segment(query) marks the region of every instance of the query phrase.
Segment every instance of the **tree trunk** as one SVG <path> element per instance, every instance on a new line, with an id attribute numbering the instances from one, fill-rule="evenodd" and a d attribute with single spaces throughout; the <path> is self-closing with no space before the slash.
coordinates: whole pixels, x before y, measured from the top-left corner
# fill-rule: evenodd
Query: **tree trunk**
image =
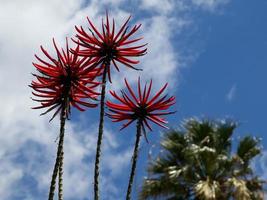
<path id="1" fill-rule="evenodd" d="M 64 137 L 65 127 L 67 107 L 67 98 L 65 98 L 63 107 L 61 112 L 60 121 L 60 130 L 59 141 L 57 151 L 57 155 L 56 160 L 53 171 L 50 187 L 49 196 L 48 200 L 53 200 L 56 186 L 56 180 L 58 172 L 59 172 L 59 188 L 58 196 L 60 200 L 63 200 L 63 158 L 64 150 L 63 152 Z"/>
<path id="2" fill-rule="evenodd" d="M 139 147 L 141 135 L 141 122 L 140 118 L 137 122 L 136 129 L 137 127 L 136 138 L 136 139 L 134 151 L 132 159 L 132 165 L 128 187 L 127 191 L 126 200 L 130 200 L 131 198 L 131 196 L 132 186 L 135 174 L 137 161 L 138 157 Z"/>
<path id="3" fill-rule="evenodd" d="M 106 85 L 107 67 L 109 67 L 110 63 L 109 63 L 106 65 L 105 66 L 102 78 L 102 88 L 101 93 L 100 112 L 99 129 L 98 136 L 97 145 L 95 161 L 94 181 L 94 198 L 95 200 L 99 200 L 99 167 L 101 151 L 101 147 L 103 135 L 104 118 L 105 110 L 104 112 L 105 101 Z"/>

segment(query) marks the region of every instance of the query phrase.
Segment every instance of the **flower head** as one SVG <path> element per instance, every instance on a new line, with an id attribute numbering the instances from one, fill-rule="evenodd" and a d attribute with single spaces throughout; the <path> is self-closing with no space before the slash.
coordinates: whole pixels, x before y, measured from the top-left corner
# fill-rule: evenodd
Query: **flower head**
<path id="1" fill-rule="evenodd" d="M 90 33 L 87 33 L 81 26 L 79 27 L 75 26 L 77 33 L 76 37 L 78 38 L 78 41 L 73 40 L 84 48 L 77 53 L 81 56 L 90 57 L 93 59 L 90 62 L 96 65 L 100 64 L 104 67 L 107 67 L 107 71 L 110 83 L 111 82 L 110 67 L 110 63 L 112 63 L 119 72 L 118 62 L 130 68 L 139 70 L 132 65 L 138 64 L 140 62 L 137 60 L 133 60 L 132 57 L 136 57 L 144 55 L 146 52 L 146 48 L 143 47 L 147 44 L 141 45 L 137 45 L 133 46 L 133 44 L 142 39 L 142 37 L 133 39 L 131 39 L 131 36 L 134 35 L 141 26 L 141 24 L 135 25 L 132 29 L 128 31 L 129 28 L 128 23 L 131 17 L 131 15 L 116 33 L 115 29 L 115 22 L 113 18 L 112 25 L 109 20 L 108 14 L 106 14 L 105 24 L 102 18 L 102 31 L 98 30 L 88 17 L 87 17 L 90 27 Z"/>
<path id="2" fill-rule="evenodd" d="M 172 105 L 175 103 L 175 96 L 167 97 L 167 95 L 162 96 L 162 94 L 166 88 L 168 84 L 167 83 L 153 96 L 151 96 L 152 80 L 150 81 L 149 85 L 145 84 L 144 89 L 141 88 L 140 77 L 138 80 L 138 95 L 136 95 L 125 78 L 125 83 L 128 90 L 128 94 L 122 90 L 121 92 L 121 96 L 117 95 L 115 91 L 110 91 L 111 95 L 121 103 L 112 103 L 111 101 L 107 101 L 106 104 L 110 112 L 111 113 L 106 114 L 111 118 L 113 122 L 118 122 L 126 120 L 127 122 L 123 125 L 121 129 L 123 129 L 136 120 L 140 120 L 142 128 L 146 127 L 150 130 L 153 130 L 148 122 L 150 121 L 162 127 L 167 128 L 165 125 L 168 122 L 160 116 L 162 116 L 174 113 L 175 112 L 169 112 L 163 111 L 168 109 Z"/>
<path id="3" fill-rule="evenodd" d="M 57 57 L 52 57 L 41 45 L 41 50 L 47 58 L 45 61 L 36 55 L 35 56 L 40 63 L 33 63 L 39 74 L 33 74 L 37 80 L 33 80 L 30 86 L 35 90 L 31 93 L 38 98 L 33 100 L 41 103 L 41 105 L 32 109 L 47 108 L 45 112 L 40 115 L 43 115 L 55 109 L 55 112 L 51 120 L 61 111 L 66 110 L 66 118 L 70 113 L 70 105 L 81 111 L 86 110 L 81 106 L 88 107 L 96 107 L 97 104 L 85 100 L 88 99 L 95 100 L 99 93 L 94 90 L 100 83 L 93 81 L 97 75 L 97 69 L 89 66 L 86 58 L 79 58 L 77 54 L 72 54 L 69 52 L 68 41 L 66 38 L 66 50 L 62 49 L 60 52 L 53 38 L 53 43 L 55 48 Z M 79 45 L 75 48 L 75 52 L 79 52 Z"/>

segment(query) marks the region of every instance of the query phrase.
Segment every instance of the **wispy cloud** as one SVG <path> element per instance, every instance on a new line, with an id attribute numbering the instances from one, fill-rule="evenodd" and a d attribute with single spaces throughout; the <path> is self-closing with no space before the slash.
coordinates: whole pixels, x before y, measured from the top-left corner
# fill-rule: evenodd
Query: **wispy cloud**
<path id="1" fill-rule="evenodd" d="M 175 4 L 173 0 L 157 1 L 159 0 L 142 0 L 140 6 L 141 9 L 145 9 L 157 12 L 164 14 L 167 14 L 167 12 L 171 12 L 174 8 Z"/>
<path id="2" fill-rule="evenodd" d="M 191 0 L 193 4 L 203 9 L 211 11 L 215 11 L 218 7 L 222 6 L 230 2 L 230 0 Z"/>
<path id="3" fill-rule="evenodd" d="M 255 172 L 261 179 L 266 180 L 267 180 L 267 151 L 265 150 L 263 150 L 260 156 L 256 157 L 256 158 L 252 163 L 252 167 Z"/>
<path id="4" fill-rule="evenodd" d="M 232 102 L 236 96 L 237 91 L 237 87 L 236 84 L 234 84 L 227 93 L 226 96 L 226 100 L 230 102 Z"/>

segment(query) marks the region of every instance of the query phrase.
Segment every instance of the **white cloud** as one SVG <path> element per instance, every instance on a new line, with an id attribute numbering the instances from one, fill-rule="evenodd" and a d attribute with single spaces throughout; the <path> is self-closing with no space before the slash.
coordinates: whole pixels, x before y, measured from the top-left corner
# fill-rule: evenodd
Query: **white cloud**
<path id="1" fill-rule="evenodd" d="M 192 0 L 192 3 L 197 6 L 204 9 L 208 10 L 213 11 L 219 7 L 220 6 L 227 4 L 230 0 Z"/>
<path id="2" fill-rule="evenodd" d="M 124 84 L 122 77 L 127 79 L 131 84 L 136 83 L 139 76 L 143 82 L 150 81 L 152 78 L 154 82 L 153 90 L 157 90 L 167 82 L 169 83 L 168 90 L 176 89 L 179 82 L 180 69 L 184 67 L 184 63 L 181 62 L 182 58 L 179 50 L 174 50 L 174 46 L 171 41 L 174 34 L 179 34 L 183 29 L 191 24 L 191 20 L 186 20 L 181 17 L 171 17 L 169 12 L 162 12 L 162 9 L 169 9 L 169 11 L 175 9 L 177 5 L 171 0 L 166 2 L 160 1 L 153 0 L 153 1 L 142 0 L 141 2 L 140 9 L 144 9 L 156 11 L 158 12 L 150 17 L 144 18 L 137 22 L 142 24 L 141 30 L 137 33 L 145 39 L 139 43 L 142 44 L 147 43 L 147 54 L 139 59 L 141 64 L 137 67 L 142 69 L 142 71 L 135 71 L 121 66 L 121 72 L 113 75 L 114 79 L 113 80 L 112 89 L 117 90 L 122 88 Z"/>
<path id="3" fill-rule="evenodd" d="M 187 11 L 192 10 L 192 8 L 199 8 L 208 11 L 214 11 L 218 8 L 225 5 L 231 1 L 232 0 L 162 0 L 164 1 L 156 0 L 140 0 L 141 4 L 140 5 L 140 9 L 148 10 L 152 12 L 157 12 L 163 14 L 169 15 L 173 12 L 180 13 Z"/>
<path id="4" fill-rule="evenodd" d="M 2 27 L 0 35 L 0 83 L 1 95 L 0 102 L 2 106 L 0 117 L 0 156 L 1 160 L 0 173 L 0 195 L 2 200 L 12 199 L 18 196 L 24 199 L 45 199 L 47 192 L 51 176 L 51 171 L 55 160 L 56 144 L 54 141 L 57 137 L 59 125 L 56 118 L 53 123 L 48 123 L 48 116 L 42 117 L 38 116 L 40 112 L 29 109 L 33 104 L 30 99 L 30 88 L 27 86 L 30 82 L 32 78 L 30 72 L 34 71 L 31 62 L 32 62 L 34 53 L 39 51 L 39 45 L 43 44 L 47 49 L 51 49 L 51 41 L 53 36 L 61 43 L 67 33 L 71 36 L 71 30 L 75 24 L 81 24 L 86 21 L 87 12 L 94 18 L 98 15 L 99 8 L 94 1 L 91 6 L 80 10 L 80 7 L 83 1 L 70 0 L 64 1 L 58 0 L 54 1 L 7 1 L 1 2 L 0 13 L 0 26 Z M 68 199 L 84 198 L 90 196 L 90 192 L 93 170 L 93 162 L 96 139 L 96 131 L 88 136 L 89 129 L 83 130 L 79 130 L 70 122 L 66 130 L 65 153 L 64 183 L 65 197 Z M 104 179 L 108 183 L 116 186 L 113 180 L 113 174 L 121 172 L 126 165 L 129 164 L 129 154 L 128 149 L 121 150 L 118 154 L 117 149 L 120 143 L 110 132 L 106 131 L 105 135 L 104 154 L 109 155 L 120 164 L 111 166 L 117 169 L 113 169 L 112 176 Z M 32 177 L 37 191 L 30 191 L 30 182 L 23 179 L 28 177 Z M 113 193 L 112 188 L 104 188 L 106 193 L 110 193 L 114 196 L 119 195 Z M 116 14 L 126 15 L 122 11 Z M 14 194 L 13 187 L 17 188 Z M 105 159 L 110 159 L 107 155 Z M 124 159 L 122 163 L 120 157 Z"/>
<path id="5" fill-rule="evenodd" d="M 172 0 L 166 0 L 162 1 L 154 0 L 142 0 L 140 6 L 140 8 L 144 9 L 151 10 L 159 12 L 163 12 L 166 13 L 172 11 L 174 8 L 174 1 Z"/>
<path id="6" fill-rule="evenodd" d="M 267 170 L 266 172 L 267 168 L 267 151 L 265 150 L 266 151 L 262 151 L 261 155 L 255 159 L 253 163 L 252 163 L 253 168 L 258 175 L 259 175 L 261 179 L 266 180 L 267 180 Z"/>
<path id="7" fill-rule="evenodd" d="M 237 89 L 236 85 L 234 84 L 230 89 L 226 95 L 226 100 L 230 102 L 233 101 L 236 95 Z"/>
<path id="8" fill-rule="evenodd" d="M 10 189 L 15 187 L 14 184 L 14 183 L 22 178 L 23 174 L 22 170 L 16 166 L 15 167 L 14 163 L 8 162 L 6 160 L 0 159 L 1 164 L 0 167 L 0 178 L 1 176 L 0 183 L 1 187 L 0 188 L 0 195 L 2 199 L 9 199 L 9 197 L 12 193 L 13 191 Z"/>
<path id="9" fill-rule="evenodd" d="M 120 77 L 125 77 L 131 83 L 135 83 L 140 75 L 142 82 L 148 81 L 153 78 L 154 82 L 154 89 L 158 90 L 161 87 L 167 82 L 169 83 L 169 90 L 177 86 L 179 73 L 180 73 L 180 67 L 182 66 L 179 62 L 180 57 L 179 52 L 175 52 L 172 45 L 170 41 L 172 34 L 172 27 L 174 23 L 178 24 L 177 21 L 172 19 L 165 16 L 156 16 L 143 20 L 142 23 L 143 27 L 142 31 L 144 38 L 144 42 L 148 42 L 147 49 L 148 47 L 147 53 L 144 57 L 140 58 L 141 62 L 140 67 L 144 71 L 135 71 L 130 69 L 122 70 L 123 71 L 114 75 L 115 79 L 113 80 L 114 84 L 112 84 L 113 89 L 120 89 L 124 85 L 123 81 Z M 182 23 L 177 26 L 177 31 L 187 24 L 186 23 Z"/>
<path id="10" fill-rule="evenodd" d="M 24 131 L 14 133 L 13 138 L 23 137 L 26 131 L 34 136 L 21 142 L 17 142 L 15 147 L 10 146 L 15 143 L 12 140 L 6 141 L 11 145 L 4 149 L 1 140 L 1 149 L 6 151 L 1 161 L 0 172 L 0 183 L 1 187 L 0 192 L 1 199 L 11 199 L 15 197 L 11 190 L 15 184 L 18 192 L 22 186 L 26 190 L 31 189 L 25 183 L 17 185 L 24 177 L 33 177 L 37 183 L 36 188 L 38 189 L 37 193 L 43 197 L 38 199 L 44 199 L 47 194 L 49 186 L 55 158 L 56 146 L 57 145 L 54 141 L 57 136 L 58 128 L 54 123 L 52 130 L 48 130 L 44 126 L 35 127 L 32 130 L 28 129 Z M 82 199 L 88 197 L 92 192 L 93 169 L 94 162 L 96 138 L 97 132 L 94 125 L 85 130 L 79 130 L 73 123 L 67 123 L 65 141 L 64 147 L 65 151 L 64 158 L 64 195 L 69 199 Z M 114 180 L 130 163 L 131 149 L 122 149 L 119 153 L 117 150 L 121 143 L 118 139 L 114 137 L 110 130 L 105 130 L 105 136 L 102 153 L 104 155 L 103 162 L 101 166 L 104 171 L 108 172 L 108 176 L 103 176 L 104 181 L 116 187 Z M 102 186 L 103 193 L 117 196 L 119 193 L 112 188 Z M 38 133 L 39 138 L 33 138 Z M 24 193 L 18 193 L 15 195 L 24 195 Z M 9 133 L 13 134 L 11 128 Z M 26 119 L 24 123 L 28 123 Z M 34 195 L 28 191 L 32 196 Z M 36 123 L 37 126 L 40 124 Z"/>

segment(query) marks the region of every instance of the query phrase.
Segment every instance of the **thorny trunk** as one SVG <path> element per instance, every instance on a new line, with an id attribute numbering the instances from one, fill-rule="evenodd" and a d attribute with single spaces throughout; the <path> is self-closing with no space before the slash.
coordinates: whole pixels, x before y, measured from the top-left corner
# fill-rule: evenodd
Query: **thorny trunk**
<path id="1" fill-rule="evenodd" d="M 56 160 L 53 171 L 52 178 L 50 186 L 49 196 L 48 200 L 53 200 L 56 186 L 56 180 L 58 172 L 59 172 L 58 196 L 59 200 L 63 200 L 63 157 L 64 153 L 63 149 L 64 139 L 65 126 L 67 111 L 68 104 L 68 100 L 65 96 L 64 101 L 64 103 L 62 109 L 60 119 L 60 128 L 59 141 L 57 151 L 57 155 Z"/>
<path id="2" fill-rule="evenodd" d="M 101 151 L 101 147 L 103 135 L 104 116 L 105 97 L 106 89 L 106 83 L 107 67 L 109 67 L 110 63 L 109 61 L 104 67 L 105 67 L 103 72 L 102 83 L 101 97 L 100 108 L 100 112 L 99 129 L 98 136 L 96 153 L 95 162 L 94 181 L 94 198 L 95 200 L 99 200 L 99 167 Z"/>
<path id="3" fill-rule="evenodd" d="M 140 118 L 137 122 L 136 129 L 137 127 L 136 138 L 136 139 L 134 151 L 132 159 L 132 165 L 128 187 L 127 191 L 126 200 L 130 200 L 131 198 L 131 196 L 132 186 L 135 174 L 137 161 L 138 157 L 139 147 L 141 135 L 141 122 Z"/>

